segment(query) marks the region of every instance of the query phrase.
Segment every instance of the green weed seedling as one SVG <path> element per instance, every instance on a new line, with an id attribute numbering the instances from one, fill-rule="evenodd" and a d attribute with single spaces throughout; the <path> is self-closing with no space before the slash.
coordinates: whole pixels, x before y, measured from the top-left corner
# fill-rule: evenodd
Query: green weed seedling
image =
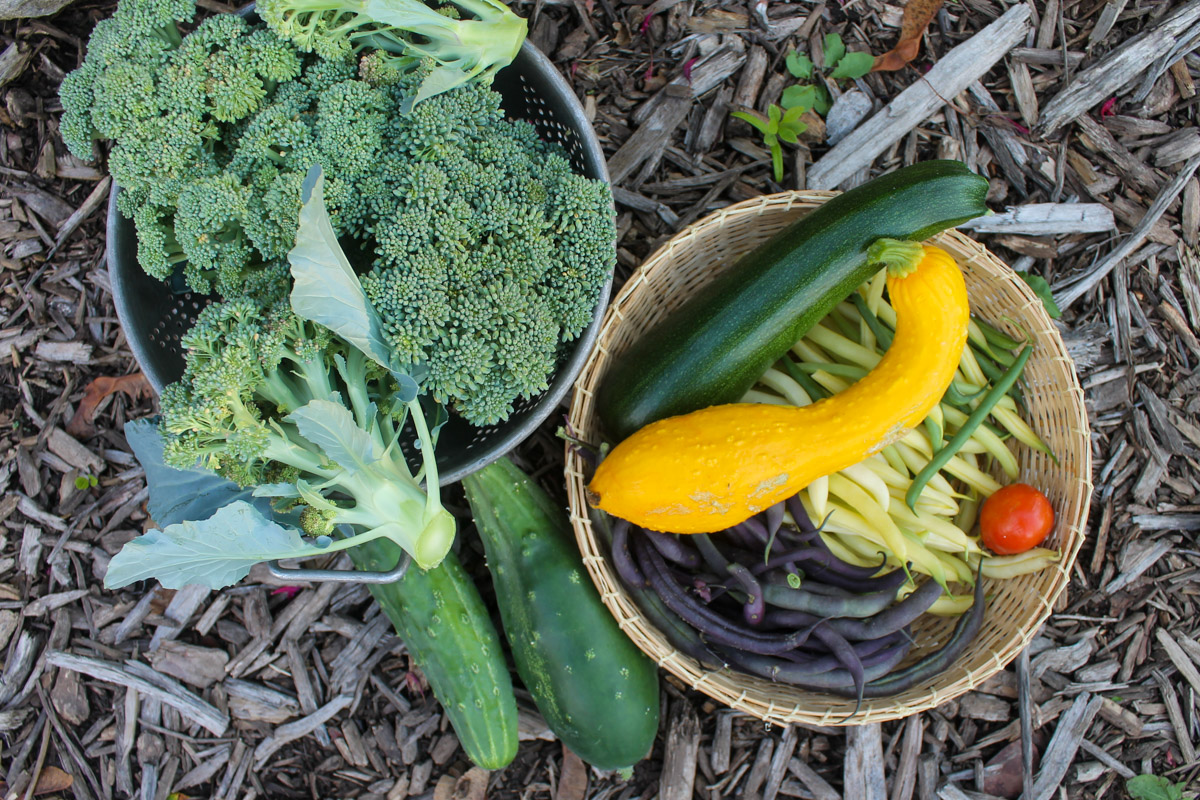
<path id="1" fill-rule="evenodd" d="M 824 81 L 810 82 L 817 68 L 809 57 L 793 50 L 786 58 L 785 64 L 790 74 L 800 82 L 786 88 L 783 92 L 779 103 L 768 106 L 767 115 L 751 110 L 732 111 L 731 116 L 749 123 L 762 135 L 764 143 L 771 152 L 774 180 L 779 183 L 783 178 L 782 142 L 797 144 L 799 135 L 807 129 L 807 125 L 799 119 L 811 109 L 822 117 L 827 114 L 832 105 L 832 98 Z M 868 52 L 848 52 L 839 34 L 831 33 L 824 37 L 823 71 L 830 80 L 850 80 L 860 78 L 870 72 L 875 58 Z"/>

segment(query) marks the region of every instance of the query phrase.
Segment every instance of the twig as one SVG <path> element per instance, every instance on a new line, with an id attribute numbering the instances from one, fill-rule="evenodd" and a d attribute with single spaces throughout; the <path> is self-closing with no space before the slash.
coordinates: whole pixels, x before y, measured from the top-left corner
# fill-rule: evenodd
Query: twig
<path id="1" fill-rule="evenodd" d="M 1043 108 L 1040 121 L 1034 130 L 1035 134 L 1044 137 L 1051 135 L 1066 123 L 1081 115 L 1097 103 L 1117 93 L 1151 65 L 1158 56 L 1172 48 L 1177 37 L 1200 19 L 1200 0 L 1192 0 L 1155 26 L 1129 39 L 1090 67 L 1082 71 Z"/>
<path id="2" fill-rule="evenodd" d="M 1033 709 L 1029 650 L 1026 646 L 1019 655 L 1016 664 L 1016 673 L 1018 685 L 1018 706 L 1019 710 L 1023 795 L 1028 798 L 1033 797 L 1033 758 L 1034 754 L 1033 731 Z"/>
<path id="3" fill-rule="evenodd" d="M 1050 800 L 1055 794 L 1074 759 L 1084 735 L 1098 712 L 1103 700 L 1100 696 L 1085 692 L 1079 695 L 1071 706 L 1060 718 L 1042 761 L 1041 769 L 1029 795 L 1023 794 L 1021 800 Z"/>
<path id="4" fill-rule="evenodd" d="M 253 754 L 255 771 L 259 769 L 273 754 L 290 742 L 305 736 L 326 722 L 352 703 L 354 699 L 352 695 L 338 695 L 312 714 L 290 723 L 277 727 L 274 733 L 259 744 Z"/>
<path id="5" fill-rule="evenodd" d="M 229 717 L 217 708 L 186 689 L 175 680 L 159 674 L 143 664 L 128 660 L 124 665 L 60 651 L 52 651 L 46 655 L 46 663 L 50 666 L 77 671 L 103 681 L 135 689 L 143 695 L 156 699 L 176 709 L 182 715 L 218 736 L 222 735 L 229 726 Z"/>
<path id="6" fill-rule="evenodd" d="M 1180 193 L 1200 165 L 1200 156 L 1191 158 L 1174 179 L 1158 196 L 1141 221 L 1125 241 L 1110 253 L 1104 260 L 1075 282 L 1055 293 L 1055 300 L 1060 309 L 1065 310 L 1093 288 L 1111 272 L 1114 267 L 1127 257 L 1145 241 L 1154 225 Z"/>

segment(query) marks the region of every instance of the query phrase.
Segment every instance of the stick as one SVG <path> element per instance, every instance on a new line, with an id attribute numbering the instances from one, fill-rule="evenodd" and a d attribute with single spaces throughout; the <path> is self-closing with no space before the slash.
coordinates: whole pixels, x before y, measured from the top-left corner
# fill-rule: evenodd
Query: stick
<path id="1" fill-rule="evenodd" d="M 1116 94 L 1150 66 L 1158 57 L 1172 48 L 1177 38 L 1200 19 L 1200 0 L 1192 0 L 1155 26 L 1126 41 L 1092 66 L 1082 71 L 1042 109 L 1041 118 L 1034 130 L 1034 134 L 1046 138 L 1068 122 L 1080 116 L 1097 103 Z"/>
<path id="2" fill-rule="evenodd" d="M 1049 800 L 1053 797 L 1071 765 L 1085 735 L 1101 706 L 1103 698 L 1085 692 L 1079 695 L 1071 706 L 1061 717 L 1043 756 L 1041 769 L 1032 789 L 1032 796 L 1022 794 L 1022 800 Z"/>
<path id="3" fill-rule="evenodd" d="M 134 689 L 144 696 L 157 699 L 180 712 L 185 718 L 198 724 L 217 736 L 222 736 L 229 725 L 229 717 L 214 706 L 192 693 L 172 678 L 156 673 L 145 665 L 130 660 L 124 665 L 54 650 L 45 656 L 47 665 L 80 672 L 96 679 Z"/>
<path id="4" fill-rule="evenodd" d="M 1180 193 L 1200 165 L 1200 156 L 1195 156 L 1188 162 L 1169 185 L 1161 192 L 1136 228 L 1131 232 L 1130 236 L 1100 263 L 1077 281 L 1055 293 L 1055 300 L 1060 309 L 1065 310 L 1107 276 L 1109 272 L 1144 242 L 1154 225 Z"/>
<path id="5" fill-rule="evenodd" d="M 1115 232 L 1116 227 L 1112 211 L 1107 206 L 1097 203 L 1040 203 L 1010 207 L 1003 213 L 980 217 L 959 225 L 959 229 L 972 230 L 978 233 L 1006 233 L 1030 235 L 1052 235 L 1082 233 Z"/>
<path id="6" fill-rule="evenodd" d="M 847 732 L 847 751 L 845 759 L 845 796 L 867 800 L 887 800 L 882 740 L 882 728 L 878 722 L 869 725 L 848 727 Z"/>
<path id="7" fill-rule="evenodd" d="M 982 76 L 1016 44 L 1023 40 L 1029 28 L 1030 8 L 1023 3 L 1012 7 L 993 23 L 948 53 L 921 79 L 906 89 L 884 108 L 843 139 L 815 164 L 808 172 L 808 188 L 822 190 L 834 189 L 873 161 L 880 154 Z"/>

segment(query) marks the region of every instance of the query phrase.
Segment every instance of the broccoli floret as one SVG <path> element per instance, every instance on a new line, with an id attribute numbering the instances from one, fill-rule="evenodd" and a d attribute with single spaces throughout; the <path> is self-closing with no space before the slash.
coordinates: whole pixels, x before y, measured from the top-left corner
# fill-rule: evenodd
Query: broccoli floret
<path id="1" fill-rule="evenodd" d="M 305 52 L 312 52 L 327 60 L 341 60 L 368 47 L 371 51 L 362 76 L 375 84 L 398 84 L 406 74 L 416 77 L 401 109 L 406 111 L 426 99 L 473 81 L 489 83 L 496 72 L 514 60 L 526 35 L 527 23 L 498 0 L 451 0 L 453 6 L 475 17 L 462 20 L 453 8 L 442 10 L 431 8 L 421 0 L 394 0 L 387 4 L 363 0 L 260 0 L 255 8 L 269 27 Z"/>
<path id="2" fill-rule="evenodd" d="M 323 327 L 299 318 L 284 302 L 264 308 L 250 299 L 208 305 L 183 340 L 187 364 L 182 379 L 166 388 L 161 396 L 162 426 L 166 439 L 164 457 L 169 465 L 181 468 L 205 467 L 244 486 L 263 486 L 305 504 L 302 522 L 308 532 L 321 535 L 342 524 L 355 526 L 363 540 L 385 535 L 406 547 L 421 567 L 433 567 L 444 557 L 454 533 L 454 519 L 440 504 L 437 485 L 422 486 L 423 471 L 412 472 L 400 447 L 405 420 L 412 418 L 422 449 L 435 447 L 417 402 L 398 401 L 398 388 L 391 375 Z M 284 480 L 291 488 L 279 489 Z M 340 427 L 339 418 L 351 429 Z"/>
<path id="3" fill-rule="evenodd" d="M 212 165 L 214 145 L 220 134 L 219 123 L 236 122 L 256 109 L 276 83 L 297 76 L 301 60 L 292 47 L 265 29 L 252 30 L 243 19 L 234 15 L 211 16 L 186 37 L 181 36 L 176 21 L 190 21 L 195 13 L 195 0 L 122 0 L 113 17 L 98 24 L 89 40 L 85 63 L 65 79 L 61 87 L 64 140 L 77 157 L 91 159 L 93 139 L 116 140 L 109 167 L 120 186 L 139 189 L 160 176 L 185 175 Z"/>
<path id="4" fill-rule="evenodd" d="M 367 295 L 379 311 L 389 343 L 405 362 L 429 365 L 423 388 L 474 424 L 491 424 L 507 417 L 515 400 L 544 390 L 558 362 L 562 342 L 575 338 L 592 318 L 598 294 L 615 262 L 615 230 L 610 187 L 575 174 L 560 149 L 543 144 L 529 124 L 503 121 L 496 93 L 473 85 L 431 99 L 394 122 L 387 151 L 395 166 L 387 166 L 395 196 L 391 213 L 383 213 L 371 228 L 376 262 L 362 280 Z"/>

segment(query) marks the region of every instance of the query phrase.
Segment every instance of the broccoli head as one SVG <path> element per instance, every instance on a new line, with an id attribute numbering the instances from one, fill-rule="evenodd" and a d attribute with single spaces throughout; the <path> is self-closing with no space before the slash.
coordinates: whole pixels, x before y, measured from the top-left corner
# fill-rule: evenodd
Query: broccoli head
<path id="1" fill-rule="evenodd" d="M 91 159 L 94 139 L 115 140 L 108 167 L 119 185 L 132 189 L 147 187 L 159 179 L 209 173 L 216 167 L 220 123 L 232 123 L 255 111 L 277 83 L 299 75 L 301 59 L 290 45 L 266 29 L 253 29 L 236 14 L 209 17 L 185 37 L 180 34 L 176 21 L 190 21 L 195 13 L 195 0 L 122 0 L 113 17 L 98 24 L 90 38 L 84 64 L 66 77 L 60 87 L 63 140 L 77 157 Z"/>
<path id="2" fill-rule="evenodd" d="M 428 364 L 425 390 L 475 424 L 490 424 L 508 417 L 516 400 L 545 390 L 559 360 L 562 342 L 575 338 L 591 320 L 600 292 L 615 262 L 615 230 L 610 186 L 575 174 L 560 148 L 542 142 L 528 123 L 503 120 L 498 94 L 482 86 L 468 86 L 430 99 L 393 123 L 389 148 L 392 207 L 371 224 L 375 261 L 363 278 L 364 290 L 381 315 L 387 339 L 403 362 Z"/>

